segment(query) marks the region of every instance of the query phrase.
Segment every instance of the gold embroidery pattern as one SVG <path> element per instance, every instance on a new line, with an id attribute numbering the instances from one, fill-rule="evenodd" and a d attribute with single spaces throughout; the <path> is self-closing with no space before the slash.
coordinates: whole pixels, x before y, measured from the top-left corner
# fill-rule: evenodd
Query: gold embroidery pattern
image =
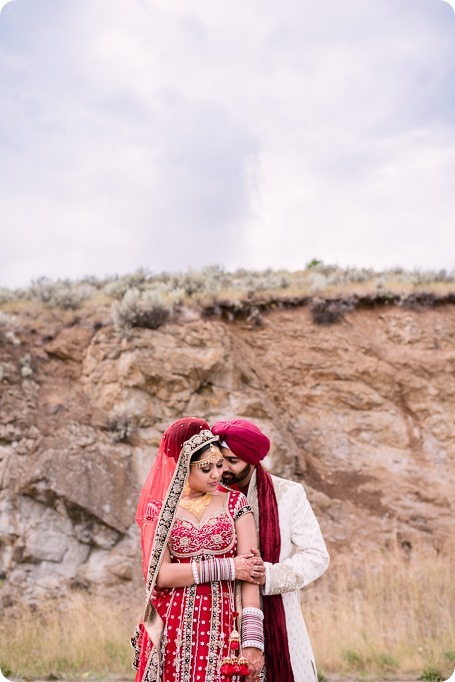
<path id="1" fill-rule="evenodd" d="M 211 431 L 205 429 L 194 435 L 185 442 L 182 449 L 181 454 L 181 458 L 186 458 L 190 459 L 193 454 L 206 445 L 212 443 L 219 441 L 219 436 L 215 436 Z"/>
<path id="2" fill-rule="evenodd" d="M 245 505 L 240 509 L 236 512 L 234 519 L 235 522 L 239 520 L 244 514 L 248 513 L 252 513 L 252 509 L 249 505 Z"/>
<path id="3" fill-rule="evenodd" d="M 143 682 L 158 682 L 159 672 L 158 658 L 158 654 L 157 650 L 155 646 L 153 646 L 149 657 L 147 663 L 143 678 Z"/>
<path id="4" fill-rule="evenodd" d="M 274 488 L 276 498 L 278 505 L 283 497 L 286 491 L 287 485 L 288 482 L 284 479 L 280 479 L 280 478 L 272 475 L 272 480 Z"/>
<path id="5" fill-rule="evenodd" d="M 296 573 L 295 569 L 292 565 L 289 566 L 282 563 L 280 564 L 275 564 L 271 573 L 270 595 L 277 594 L 281 594 L 293 591 L 297 588 L 296 581 Z"/>
<path id="6" fill-rule="evenodd" d="M 136 671 L 139 666 L 140 653 L 143 634 L 139 626 L 137 626 L 130 640 L 130 644 L 134 650 L 134 658 L 132 666 Z"/>
<path id="7" fill-rule="evenodd" d="M 258 499 L 256 481 L 256 472 L 254 472 L 250 482 L 247 498 L 250 507 L 253 513 L 258 541 L 259 543 L 259 514 Z"/>
<path id="8" fill-rule="evenodd" d="M 146 585 L 146 596 L 143 623 L 160 623 L 161 619 L 152 603 L 151 598 L 161 563 L 164 549 L 168 541 L 171 532 L 176 509 L 180 500 L 189 469 L 189 463 L 192 453 L 188 448 L 184 453 L 183 448 L 166 497 L 160 509 L 154 540 L 150 556 Z M 157 651 L 152 650 L 141 682 L 154 682 L 160 678 L 160 666 Z"/>
<path id="9" fill-rule="evenodd" d="M 205 555 L 209 556 L 223 554 L 233 549 L 236 543 L 233 517 L 227 511 L 223 510 L 207 522 L 200 525 L 197 525 L 190 521 L 177 518 L 169 538 L 169 547 L 172 555 L 179 558 Z M 214 542 L 215 535 L 218 539 Z"/>
<path id="10" fill-rule="evenodd" d="M 212 601 L 212 608 L 210 634 L 208 665 L 206 678 L 206 682 L 214 682 L 217 670 L 218 660 L 220 658 L 217 650 L 219 645 L 218 634 L 220 622 L 220 594 L 219 583 L 213 582 L 211 583 Z"/>
<path id="11" fill-rule="evenodd" d="M 160 561 L 164 549 L 168 541 L 176 508 L 178 506 L 188 472 L 189 462 L 192 453 L 189 449 L 184 453 L 182 448 L 182 453 L 172 479 L 168 493 L 163 503 L 158 522 L 150 558 L 148 570 L 146 604 L 150 603 L 150 599 L 160 565 Z"/>
<path id="12" fill-rule="evenodd" d="M 232 507 L 235 501 L 230 491 L 225 497 L 222 509 L 215 512 L 201 523 L 197 523 L 190 519 L 177 516 L 168 540 L 170 551 L 173 556 L 182 558 L 191 556 L 196 557 L 203 555 L 214 556 L 228 552 L 233 549 L 236 543 L 236 538 Z M 221 543 L 213 543 L 213 535 L 221 536 Z"/>
<path id="13" fill-rule="evenodd" d="M 185 612 L 185 618 L 183 626 L 183 646 L 182 665 L 178 679 L 181 680 L 190 680 L 192 656 L 192 647 L 193 625 L 194 611 L 196 591 L 196 585 L 194 585 L 189 587 Z"/>

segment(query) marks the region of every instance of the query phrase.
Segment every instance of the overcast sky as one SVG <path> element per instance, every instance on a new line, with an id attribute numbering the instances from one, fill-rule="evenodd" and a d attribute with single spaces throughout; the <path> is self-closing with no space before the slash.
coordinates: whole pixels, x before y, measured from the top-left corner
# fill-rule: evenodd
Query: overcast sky
<path id="1" fill-rule="evenodd" d="M 442 0 L 179 0 L 11 0 L 1 9 L 0 21 L 0 286 L 22 286 L 39 276 L 78 278 L 88 274 L 126 273 L 142 266 L 159 273 L 218 263 L 226 267 L 299 269 L 315 256 L 329 263 L 380 268 L 395 266 L 453 269 L 455 265 L 455 21 L 454 8 Z"/>

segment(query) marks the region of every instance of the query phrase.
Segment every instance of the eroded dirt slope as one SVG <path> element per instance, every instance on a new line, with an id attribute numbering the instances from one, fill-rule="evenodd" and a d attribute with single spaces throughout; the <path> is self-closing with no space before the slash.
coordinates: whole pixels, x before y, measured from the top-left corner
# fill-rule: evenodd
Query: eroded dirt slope
<path id="1" fill-rule="evenodd" d="M 126 590 L 141 583 L 137 533 L 133 521 L 137 492 L 147 473 L 163 429 L 180 415 L 200 415 L 212 422 L 221 417 L 242 416 L 254 420 L 272 436 L 273 448 L 267 464 L 275 473 L 303 481 L 333 553 L 350 551 L 370 557 L 391 547 L 407 553 L 423 550 L 444 551 L 453 532 L 455 425 L 455 306 L 446 305 L 434 310 L 410 311 L 395 307 L 353 312 L 335 326 L 315 326 L 306 308 L 272 312 L 263 317 L 263 326 L 213 319 L 194 319 L 155 330 L 135 329 L 125 338 L 116 333 L 108 319 L 93 311 L 83 316 L 23 313 L 13 331 L 0 326 L 0 571 L 6 578 L 0 594 L 6 604 L 17 591 L 32 598 L 74 586 Z"/>

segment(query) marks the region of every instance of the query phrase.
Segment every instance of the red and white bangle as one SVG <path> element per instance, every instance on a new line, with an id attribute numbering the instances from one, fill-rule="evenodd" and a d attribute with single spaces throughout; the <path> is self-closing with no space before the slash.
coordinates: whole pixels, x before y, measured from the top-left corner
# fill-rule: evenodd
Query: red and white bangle
<path id="1" fill-rule="evenodd" d="M 263 613 L 261 610 L 254 607 L 245 607 L 242 611 L 242 648 L 253 647 L 258 649 L 264 652 Z"/>

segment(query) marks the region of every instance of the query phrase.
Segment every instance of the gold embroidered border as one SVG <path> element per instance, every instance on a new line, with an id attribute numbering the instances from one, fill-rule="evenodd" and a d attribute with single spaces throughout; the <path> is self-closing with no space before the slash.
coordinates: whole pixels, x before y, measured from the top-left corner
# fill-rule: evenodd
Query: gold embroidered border
<path id="1" fill-rule="evenodd" d="M 211 582 L 212 601 L 212 605 L 210 631 L 209 649 L 206 682 L 214 682 L 218 671 L 217 669 L 220 662 L 220 657 L 217 650 L 220 644 L 220 583 L 216 582 Z"/>
<path id="2" fill-rule="evenodd" d="M 185 608 L 185 619 L 182 638 L 182 647 L 183 645 L 182 660 L 183 665 L 179 673 L 179 680 L 190 680 L 192 657 L 193 628 L 193 624 L 195 601 L 197 585 L 193 585 L 184 589 L 187 591 L 187 598 Z"/>

